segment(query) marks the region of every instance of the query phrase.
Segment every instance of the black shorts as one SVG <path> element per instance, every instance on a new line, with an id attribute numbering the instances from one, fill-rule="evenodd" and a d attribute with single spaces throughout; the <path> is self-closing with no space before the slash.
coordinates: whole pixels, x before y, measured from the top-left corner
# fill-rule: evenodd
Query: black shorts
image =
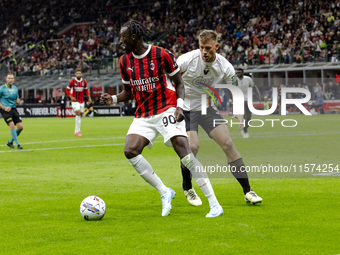
<path id="1" fill-rule="evenodd" d="M 212 130 L 218 126 L 222 124 L 226 124 L 226 123 L 223 117 L 219 114 L 218 110 L 215 109 L 211 107 L 207 107 L 207 113 L 206 115 L 202 115 L 201 111 L 184 111 L 185 118 L 186 124 L 186 131 L 194 131 L 198 132 L 198 125 L 200 125 L 205 131 L 208 135 L 209 135 Z"/>
<path id="2" fill-rule="evenodd" d="M 8 112 L 1 109 L 1 114 L 7 124 L 7 125 L 11 122 L 12 122 L 13 120 L 14 124 L 21 123 L 22 121 L 16 108 L 10 108 L 12 109 Z"/>

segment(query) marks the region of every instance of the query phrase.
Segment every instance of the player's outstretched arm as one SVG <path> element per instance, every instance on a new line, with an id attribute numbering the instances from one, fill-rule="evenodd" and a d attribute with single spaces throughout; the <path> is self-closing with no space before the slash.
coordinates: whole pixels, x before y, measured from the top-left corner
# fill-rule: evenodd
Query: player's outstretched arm
<path id="1" fill-rule="evenodd" d="M 180 72 L 177 72 L 176 74 L 171 77 L 171 79 L 175 84 L 176 91 L 177 97 L 177 107 L 175 113 L 174 113 L 176 121 L 180 122 L 184 120 L 183 105 L 184 96 L 185 96 L 184 82 L 181 75 L 180 76 Z"/>
<path id="2" fill-rule="evenodd" d="M 114 103 L 116 103 L 128 101 L 133 99 L 134 98 L 129 85 L 125 84 L 124 85 L 124 90 L 120 93 L 117 95 L 111 96 L 110 94 L 106 93 L 102 94 L 100 98 L 100 103 L 103 104 L 110 105 Z"/>
<path id="3" fill-rule="evenodd" d="M 255 84 L 254 86 L 258 97 L 258 100 L 261 104 L 262 99 L 261 101 L 261 95 L 259 90 L 257 86 Z"/>
<path id="4" fill-rule="evenodd" d="M 238 131 L 239 130 L 243 130 L 244 126 L 244 120 L 245 122 L 243 115 L 235 115 L 230 118 L 232 119 L 238 119 L 239 121 Z"/>

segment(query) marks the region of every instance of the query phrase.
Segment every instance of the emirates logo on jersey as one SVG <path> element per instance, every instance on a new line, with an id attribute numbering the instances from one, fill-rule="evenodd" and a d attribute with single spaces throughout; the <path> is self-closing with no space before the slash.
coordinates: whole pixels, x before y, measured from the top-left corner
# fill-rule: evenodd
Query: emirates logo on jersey
<path id="1" fill-rule="evenodd" d="M 139 91 L 145 91 L 152 90 L 156 88 L 156 83 L 159 82 L 160 78 L 157 76 L 155 77 L 151 77 L 144 79 L 140 79 L 136 80 L 130 79 L 130 84 L 134 86 L 135 86 L 136 90 Z"/>
<path id="2" fill-rule="evenodd" d="M 83 87 L 75 87 L 74 89 L 76 90 L 74 91 L 81 92 L 83 91 Z"/>
<path id="3" fill-rule="evenodd" d="M 151 62 L 150 67 L 151 70 L 154 70 L 155 68 L 155 66 L 153 62 Z"/>

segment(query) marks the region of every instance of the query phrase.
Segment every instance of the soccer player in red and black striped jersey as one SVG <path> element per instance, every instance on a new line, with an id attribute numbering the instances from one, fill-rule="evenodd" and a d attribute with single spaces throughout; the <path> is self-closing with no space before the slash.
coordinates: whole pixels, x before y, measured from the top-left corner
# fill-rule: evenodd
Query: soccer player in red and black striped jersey
<path id="1" fill-rule="evenodd" d="M 188 168 L 208 199 L 210 207 L 210 211 L 205 217 L 216 217 L 223 214 L 223 210 L 216 198 L 209 180 L 201 164 L 192 153 L 189 146 L 185 126 L 183 110 L 184 88 L 184 84 L 177 65 L 175 58 L 171 52 L 163 48 L 146 44 L 143 39 L 151 34 L 151 31 L 147 29 L 139 22 L 133 20 L 124 24 L 120 31 L 120 42 L 126 53 L 120 58 L 119 65 L 124 89 L 120 94 L 112 96 L 106 93 L 101 96 L 101 102 L 107 104 L 127 101 L 135 98 L 138 104 L 133 122 L 130 127 L 126 139 L 124 152 L 129 162 L 144 180 L 159 191 L 161 195 L 162 207 L 162 216 L 168 216 L 172 207 L 171 202 L 175 195 L 175 193 L 172 189 L 165 186 L 161 180 L 154 172 L 150 164 L 141 154 L 146 145 L 151 148 L 154 140 L 159 133 L 163 136 L 165 145 L 173 146 L 175 151 L 181 159 L 181 163 Z"/>
<path id="2" fill-rule="evenodd" d="M 77 69 L 75 75 L 76 73 L 76 78 L 72 79 L 66 89 L 66 93 L 71 99 L 71 101 L 72 107 L 76 115 L 75 120 L 75 131 L 74 136 L 82 136 L 81 132 L 80 131 L 81 123 L 81 119 L 83 115 L 85 102 L 84 97 L 84 91 L 88 98 L 88 102 L 91 103 L 92 101 L 87 85 L 87 81 L 86 80 L 82 78 L 82 73 L 80 69 Z"/>

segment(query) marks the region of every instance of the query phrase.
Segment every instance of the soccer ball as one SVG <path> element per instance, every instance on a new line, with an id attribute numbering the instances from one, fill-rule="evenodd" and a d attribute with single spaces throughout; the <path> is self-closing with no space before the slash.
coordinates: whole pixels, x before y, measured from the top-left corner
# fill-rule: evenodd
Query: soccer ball
<path id="1" fill-rule="evenodd" d="M 89 196 L 82 201 L 80 207 L 80 212 L 82 216 L 85 220 L 91 221 L 96 220 L 101 220 L 104 216 L 106 211 L 106 207 L 105 203 L 102 199 L 97 196 Z"/>

